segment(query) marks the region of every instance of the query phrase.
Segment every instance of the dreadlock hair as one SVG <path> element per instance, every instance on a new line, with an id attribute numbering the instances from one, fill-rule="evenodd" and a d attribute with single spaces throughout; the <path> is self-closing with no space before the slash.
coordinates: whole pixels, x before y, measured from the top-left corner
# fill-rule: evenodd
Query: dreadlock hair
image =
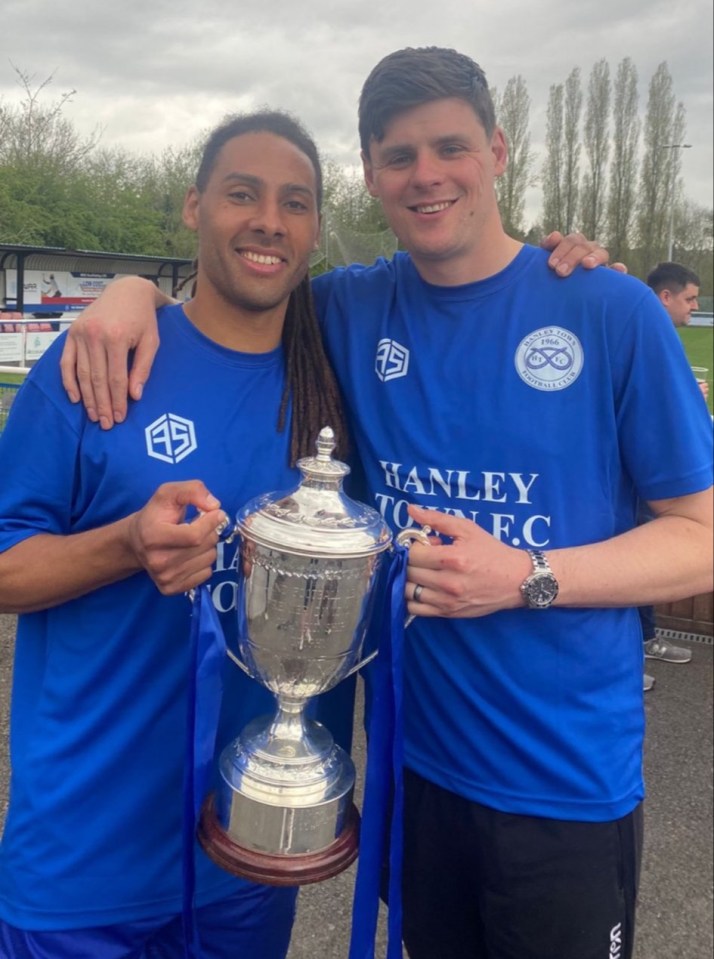
<path id="1" fill-rule="evenodd" d="M 293 466 L 300 457 L 315 455 L 317 436 L 323 427 L 330 426 L 335 434 L 336 454 L 344 459 L 349 451 L 349 441 L 342 400 L 337 381 L 325 351 L 314 306 L 309 277 L 307 273 L 289 296 L 282 336 L 285 364 L 285 385 L 280 405 L 277 424 L 278 433 L 284 431 L 291 402 L 292 406 L 290 461 Z M 323 190 L 322 171 L 318 150 L 313 140 L 299 121 L 283 111 L 262 110 L 254 113 L 228 116 L 209 136 L 205 144 L 196 178 L 196 188 L 200 192 L 205 189 L 220 151 L 227 142 L 244 134 L 266 132 L 287 140 L 308 157 L 315 172 L 317 209 L 321 210 Z M 195 294 L 199 260 L 194 260 L 192 273 L 181 284 Z"/>
<path id="2" fill-rule="evenodd" d="M 291 433 L 291 465 L 301 456 L 315 455 L 315 445 L 319 431 L 326 425 L 331 425 L 335 433 L 337 455 L 344 458 L 350 450 L 340 390 L 326 353 L 315 312 L 309 276 L 306 275 L 289 298 L 282 337 L 286 366 L 286 383 L 279 412 L 278 431 L 284 430 L 290 396 L 294 397 Z"/>
<path id="3" fill-rule="evenodd" d="M 175 287 L 172 294 L 177 299 L 186 289 L 189 298 L 195 297 L 198 266 L 198 259 L 194 258 L 191 264 L 191 269 L 188 275 L 181 280 Z"/>

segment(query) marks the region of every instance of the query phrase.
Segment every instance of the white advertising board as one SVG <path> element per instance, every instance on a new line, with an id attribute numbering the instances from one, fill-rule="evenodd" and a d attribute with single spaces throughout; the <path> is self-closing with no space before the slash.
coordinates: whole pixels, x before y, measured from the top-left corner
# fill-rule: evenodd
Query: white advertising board
<path id="1" fill-rule="evenodd" d="M 50 332 L 26 332 L 25 355 L 25 361 L 34 361 L 40 358 L 53 341 L 60 335 L 58 330 Z"/>
<path id="2" fill-rule="evenodd" d="M 24 357 L 23 341 L 24 337 L 23 333 L 10 333 L 2 332 L 0 335 L 0 364 L 22 361 Z"/>
<path id="3" fill-rule="evenodd" d="M 96 299 L 116 275 L 115 273 L 86 273 L 82 272 L 25 270 L 23 289 L 24 314 L 77 312 Z M 17 271 L 9 268 L 5 271 L 6 289 L 6 300 L 15 304 L 17 299 Z"/>

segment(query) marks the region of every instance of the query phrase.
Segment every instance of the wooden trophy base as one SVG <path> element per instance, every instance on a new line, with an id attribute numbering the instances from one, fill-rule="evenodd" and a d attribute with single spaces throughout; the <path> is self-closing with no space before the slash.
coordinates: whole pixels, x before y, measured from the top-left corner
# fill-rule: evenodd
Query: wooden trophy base
<path id="1" fill-rule="evenodd" d="M 263 853 L 241 846 L 232 840 L 219 824 L 215 812 L 214 798 L 212 793 L 204 802 L 197 830 L 197 837 L 206 854 L 219 866 L 230 873 L 257 883 L 278 886 L 295 886 L 320 882 L 338 874 L 350 866 L 357 858 L 359 837 L 360 817 L 355 804 L 351 805 L 343 831 L 337 839 L 328 846 L 314 853 L 287 855 Z"/>

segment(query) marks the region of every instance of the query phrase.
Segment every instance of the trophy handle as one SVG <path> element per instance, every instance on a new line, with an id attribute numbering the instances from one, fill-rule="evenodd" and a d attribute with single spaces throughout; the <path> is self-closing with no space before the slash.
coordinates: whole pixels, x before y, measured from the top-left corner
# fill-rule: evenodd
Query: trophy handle
<path id="1" fill-rule="evenodd" d="M 429 535 L 432 531 L 428 524 L 420 528 L 410 528 L 403 530 L 396 535 L 395 539 L 398 545 L 404 546 L 408 549 L 416 540 L 424 545 L 430 545 Z"/>
<path id="2" fill-rule="evenodd" d="M 432 531 L 428 524 L 420 528 L 409 528 L 404 530 L 397 534 L 395 538 L 398 545 L 403 546 L 409 549 L 414 542 L 418 542 L 424 545 L 430 545 L 429 535 Z M 405 629 L 413 622 L 416 617 L 415 615 L 408 615 L 405 621 Z"/>
<path id="3" fill-rule="evenodd" d="M 226 652 L 228 656 L 249 678 L 254 679 L 258 678 L 250 671 L 247 665 L 243 662 L 237 654 L 227 647 Z"/>
<path id="4" fill-rule="evenodd" d="M 395 539 L 398 544 L 409 549 L 413 542 L 418 542 L 426 545 L 430 545 L 429 535 L 432 531 L 428 524 L 420 528 L 414 528 L 406 529 L 397 534 Z M 372 661 L 378 654 L 380 650 L 376 649 L 348 671 L 343 678 L 344 679 L 350 676 L 361 669 Z M 411 615 L 406 618 L 404 626 L 406 628 L 411 624 L 416 617 Z M 229 650 L 229 654 L 245 672 L 248 672 L 246 667 L 237 660 Z"/>
<path id="5" fill-rule="evenodd" d="M 370 663 L 378 654 L 378 649 L 376 649 L 349 670 L 341 679 L 345 679 L 357 672 Z"/>

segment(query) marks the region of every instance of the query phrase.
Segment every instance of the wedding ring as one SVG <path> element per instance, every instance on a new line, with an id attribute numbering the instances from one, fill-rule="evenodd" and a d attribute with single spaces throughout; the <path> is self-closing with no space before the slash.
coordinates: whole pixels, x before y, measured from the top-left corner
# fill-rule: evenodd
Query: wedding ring
<path id="1" fill-rule="evenodd" d="M 413 602 L 420 602 L 420 598 L 423 591 L 423 585 L 416 585 L 414 590 L 413 597 Z"/>

